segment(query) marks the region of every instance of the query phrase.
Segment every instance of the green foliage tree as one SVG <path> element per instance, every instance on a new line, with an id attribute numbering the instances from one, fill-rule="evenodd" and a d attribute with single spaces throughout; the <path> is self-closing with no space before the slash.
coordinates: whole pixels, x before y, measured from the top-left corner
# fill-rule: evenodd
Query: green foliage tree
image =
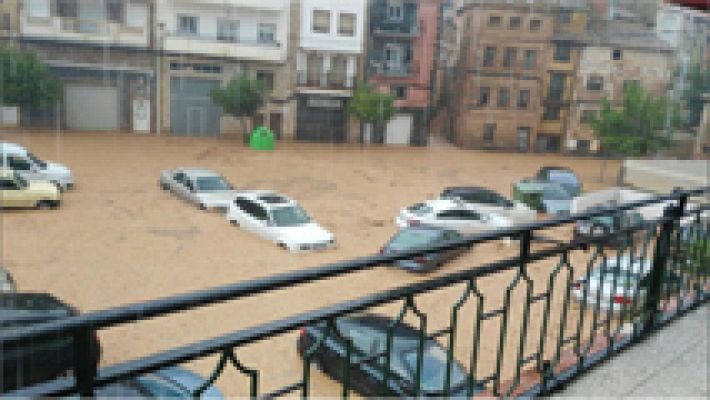
<path id="1" fill-rule="evenodd" d="M 600 141 L 603 154 L 627 157 L 634 157 L 647 156 L 672 146 L 671 131 L 680 125 L 680 115 L 678 107 L 669 103 L 665 98 L 653 96 L 647 92 L 637 83 L 632 83 L 625 88 L 621 107 L 614 107 L 606 98 L 602 99 L 600 114 L 589 123 Z M 600 180 L 604 178 L 605 161 L 601 163 Z"/>
<path id="2" fill-rule="evenodd" d="M 686 85 L 682 97 L 689 114 L 687 123 L 692 126 L 699 126 L 702 117 L 703 107 L 703 103 L 701 96 L 706 93 L 710 93 L 710 70 L 706 69 L 702 69 L 698 64 L 690 69 L 686 78 Z"/>
<path id="3" fill-rule="evenodd" d="M 59 83 L 52 75 L 48 66 L 41 62 L 34 53 L 26 52 L 20 52 L 13 48 L 0 47 L 0 104 L 20 107 L 21 110 L 31 108 L 46 108 L 54 105 L 59 97 L 60 89 Z"/>
<path id="4" fill-rule="evenodd" d="M 389 93 L 383 93 L 375 89 L 370 85 L 366 83 L 359 83 L 351 99 L 348 104 L 348 112 L 356 117 L 363 123 L 372 125 L 373 142 L 380 143 L 384 142 L 384 128 L 386 123 L 393 117 L 395 112 L 394 102 L 395 96 Z"/>
<path id="5" fill-rule="evenodd" d="M 249 79 L 244 73 L 242 75 L 233 79 L 224 87 L 216 88 L 212 90 L 211 95 L 213 101 L 222 108 L 224 113 L 228 114 L 240 120 L 242 126 L 245 142 L 248 142 L 249 134 L 247 126 L 247 118 L 254 118 L 259 110 L 263 105 L 265 101 L 266 88 L 263 81 Z"/>

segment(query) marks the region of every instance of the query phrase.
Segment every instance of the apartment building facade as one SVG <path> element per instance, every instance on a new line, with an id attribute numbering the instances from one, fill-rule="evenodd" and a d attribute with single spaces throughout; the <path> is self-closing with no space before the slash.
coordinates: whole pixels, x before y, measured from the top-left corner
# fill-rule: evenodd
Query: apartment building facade
<path id="1" fill-rule="evenodd" d="M 554 32 L 554 19 L 552 15 L 525 4 L 485 1 L 468 2 L 459 10 L 460 50 L 455 80 L 458 84 L 452 107 L 454 140 L 458 145 L 468 148 L 500 149 L 529 151 L 537 136 L 542 113 L 543 84 L 546 76 L 547 62 L 550 56 L 550 45 Z"/>
<path id="2" fill-rule="evenodd" d="M 232 79 L 242 75 L 263 81 L 268 91 L 267 100 L 252 124 L 269 126 L 279 138 L 293 136 L 295 107 L 291 98 L 294 70 L 289 66 L 291 43 L 290 27 L 293 4 L 288 0 L 234 0 L 226 2 L 221 0 L 156 0 L 155 47 L 160 56 L 159 66 L 161 131 L 180 136 L 245 136 L 238 121 L 224 113 L 211 99 L 212 89 L 225 85 Z"/>
<path id="3" fill-rule="evenodd" d="M 15 37 L 19 23 L 19 17 L 18 13 L 19 7 L 17 0 L 4 0 L 0 2 L 0 41 L 3 38 Z"/>
<path id="4" fill-rule="evenodd" d="M 19 4 L 18 21 L 18 39 L 23 50 L 35 52 L 48 65 L 62 84 L 62 91 L 58 105 L 50 110 L 23 110 L 30 117 L 26 120 L 36 125 L 60 126 L 65 129 L 98 131 L 105 130 L 129 130 L 148 132 L 151 128 L 153 80 L 153 63 L 147 52 L 151 46 L 150 35 L 151 5 L 148 0 L 24 0 Z"/>
<path id="5" fill-rule="evenodd" d="M 296 135 L 297 140 L 332 142 L 354 141 L 359 132 L 357 123 L 346 113 L 346 107 L 361 71 L 366 32 L 365 25 L 367 4 L 367 0 L 300 0 L 300 34 L 296 59 L 297 78 L 296 83 L 297 122 Z"/>
<path id="6" fill-rule="evenodd" d="M 656 96 L 664 96 L 668 93 L 676 63 L 674 49 L 657 37 L 654 31 L 641 24 L 616 19 L 609 21 L 603 21 L 595 30 L 598 34 L 593 42 L 582 51 L 580 66 L 578 70 L 571 111 L 567 139 L 571 150 L 594 153 L 600 151 L 600 146 L 589 124 L 590 119 L 598 115 L 603 97 L 618 106 L 623 99 L 624 88 L 631 83 L 640 83 L 643 88 Z"/>
<path id="7" fill-rule="evenodd" d="M 363 140 L 367 142 L 409 145 L 425 145 L 428 141 L 428 125 L 430 114 L 434 64 L 438 55 L 437 42 L 439 35 L 438 25 L 441 8 L 440 0 L 370 0 L 368 51 L 366 71 L 369 83 L 380 90 L 393 93 L 396 97 L 395 104 L 398 112 L 388 123 L 384 132 L 366 131 Z"/>

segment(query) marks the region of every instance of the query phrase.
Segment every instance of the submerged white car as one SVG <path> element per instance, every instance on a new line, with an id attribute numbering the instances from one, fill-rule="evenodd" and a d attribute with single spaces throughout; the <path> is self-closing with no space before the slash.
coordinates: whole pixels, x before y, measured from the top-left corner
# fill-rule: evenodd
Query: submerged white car
<path id="1" fill-rule="evenodd" d="M 575 282 L 572 289 L 573 296 L 580 302 L 587 303 L 587 307 L 594 308 L 598 301 L 599 309 L 617 312 L 624 308 L 630 309 L 635 301 L 639 304 L 643 304 L 646 295 L 647 277 L 651 268 L 650 260 L 632 259 L 626 255 L 617 260 L 616 256 L 609 256 L 605 265 L 599 264 L 593 267 L 589 274 L 589 279 L 585 276 Z"/>
<path id="2" fill-rule="evenodd" d="M 162 171 L 160 177 L 159 184 L 162 189 L 167 190 L 179 197 L 198 206 L 201 210 L 215 210 L 226 212 L 229 208 L 237 193 L 233 188 L 229 182 L 218 173 L 212 170 L 197 168 L 178 168 L 180 169 Z"/>
<path id="3" fill-rule="evenodd" d="M 488 213 L 493 213 L 504 217 L 518 224 L 535 222 L 537 217 L 537 212 L 521 202 L 512 201 L 504 197 L 491 189 L 473 186 L 461 186 L 459 187 L 449 187 L 444 189 L 440 196 L 443 199 L 459 199 L 464 202 L 468 203 L 478 210 Z"/>
<path id="4" fill-rule="evenodd" d="M 514 223 L 509 219 L 494 213 L 487 212 L 459 199 L 436 199 L 413 205 L 402 209 L 395 219 L 396 226 L 403 228 L 421 225 L 432 226 L 456 231 L 462 234 L 475 234 L 497 229 L 512 227 Z"/>
<path id="5" fill-rule="evenodd" d="M 239 193 L 231 204 L 227 216 L 228 220 L 233 224 L 251 232 L 284 248 L 294 252 L 327 249 L 335 246 L 335 240 L 333 235 L 320 225 L 313 221 L 303 208 L 295 201 L 282 195 L 268 191 L 245 191 Z"/>
<path id="6" fill-rule="evenodd" d="M 0 142 L 0 155 L 2 158 L 0 167 L 8 168 L 18 173 L 24 178 L 28 180 L 38 180 L 52 182 L 59 190 L 63 191 L 70 189 L 74 186 L 74 179 L 70 169 L 59 163 L 48 161 L 44 161 L 39 158 L 22 146 L 14 143 L 4 142 Z"/>

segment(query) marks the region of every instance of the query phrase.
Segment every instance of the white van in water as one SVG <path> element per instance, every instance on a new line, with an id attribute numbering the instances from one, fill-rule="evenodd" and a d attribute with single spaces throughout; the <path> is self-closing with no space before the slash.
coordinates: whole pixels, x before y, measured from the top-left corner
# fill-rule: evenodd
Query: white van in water
<path id="1" fill-rule="evenodd" d="M 0 142 L 0 153 L 2 157 L 0 167 L 5 167 L 13 170 L 17 172 L 26 179 L 31 180 L 44 180 L 52 182 L 62 191 L 72 188 L 74 183 L 73 177 L 70 170 L 65 166 L 61 164 L 49 161 L 44 161 L 40 159 L 23 147 L 17 144 L 6 142 Z"/>

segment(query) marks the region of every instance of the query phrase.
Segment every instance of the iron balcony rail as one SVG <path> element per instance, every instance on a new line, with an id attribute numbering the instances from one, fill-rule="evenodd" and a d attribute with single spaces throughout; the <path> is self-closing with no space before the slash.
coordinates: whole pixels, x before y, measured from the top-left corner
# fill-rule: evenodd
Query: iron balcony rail
<path id="1" fill-rule="evenodd" d="M 448 394 L 459 310 L 470 298 L 477 298 L 475 343 L 467 378 L 469 396 L 477 393 L 475 389 L 482 385 L 493 395 L 543 394 L 555 389 L 562 378 L 582 372 L 600 352 L 610 355 L 630 342 L 646 336 L 669 316 L 678 315 L 706 300 L 709 294 L 707 269 L 710 264 L 710 236 L 706 220 L 700 218 L 707 205 L 686 211 L 688 197 L 710 194 L 709 187 L 666 195 L 617 206 L 481 234 L 425 248 L 385 255 L 371 256 L 234 284 L 91 313 L 28 327 L 0 334 L 0 348 L 58 334 L 74 335 L 75 357 L 74 377 L 66 377 L 16 390 L 10 396 L 39 396 L 77 394 L 92 395 L 95 388 L 162 368 L 215 354 L 220 355 L 220 361 L 203 389 L 212 384 L 221 374 L 228 360 L 251 379 L 250 396 L 274 397 L 300 390 L 308 396 L 310 360 L 305 358 L 303 380 L 265 394 L 259 394 L 258 371 L 244 367 L 236 357 L 233 349 L 244 346 L 323 321 L 333 324 L 336 318 L 400 300 L 405 300 L 399 316 L 393 319 L 387 334 L 390 341 L 395 327 L 408 312 L 413 312 L 425 326 L 427 317 L 416 308 L 415 296 L 465 282 L 467 287 L 459 301 L 451 308 L 451 325 L 435 334 L 428 334 L 421 328 L 420 342 L 443 336 L 449 336 L 447 381 L 443 390 Z M 278 320 L 107 367 L 94 372 L 90 355 L 91 337 L 95 331 L 122 324 L 148 319 L 366 270 L 433 253 L 511 237 L 520 239 L 520 256 L 460 271 Z M 627 251 L 631 257 L 640 249 L 640 260 L 653 260 L 648 288 L 643 297 L 636 290 L 632 302 L 622 304 L 624 311 L 616 319 L 616 330 L 612 329 L 614 307 L 611 303 L 604 320 L 598 293 L 588 336 L 583 333 L 588 294 L 585 288 L 578 321 L 570 321 L 578 326 L 571 336 L 566 333 L 573 273 L 569 258 L 570 252 L 591 247 L 595 250 L 587 266 L 586 279 L 588 283 L 594 263 L 600 261 L 603 274 L 611 257 L 604 250 L 604 244 L 613 237 L 630 237 L 639 233 L 644 235 L 640 242 L 630 241 L 617 247 L 617 260 Z M 615 234 L 589 240 L 558 243 L 553 247 L 531 252 L 531 242 L 542 238 L 535 232 L 605 215 L 619 215 L 623 212 L 665 202 L 677 203 L 667 207 L 663 217 L 646 226 L 625 228 Z M 510 314 L 511 291 L 520 286 L 526 289 L 521 336 L 515 356 L 515 372 L 509 377 L 502 372 L 502 363 L 512 354 L 505 344 Z M 499 338 L 494 373 L 477 377 L 481 322 L 500 318 Z M 515 271 L 515 276 L 504 292 L 503 307 L 484 312 L 484 298 L 476 284 L 481 278 L 507 271 Z M 558 257 L 560 261 L 550 273 L 547 290 L 536 294 L 526 268 L 531 263 Z M 531 305 L 543 302 L 545 307 L 537 352 L 526 354 L 525 345 Z M 552 308 L 560 308 L 552 300 L 555 286 L 563 288 L 564 300 L 562 305 L 559 332 L 552 344 L 546 347 Z M 350 369 L 361 368 L 367 361 L 354 362 L 349 351 L 348 358 L 342 362 L 343 396 L 348 396 Z M 393 377 L 391 366 L 378 364 L 385 390 Z M 530 367 L 540 382 L 527 388 L 522 383 Z M 682 284 L 670 285 L 666 276 L 668 271 L 675 271 L 684 279 Z M 622 336 L 623 326 L 633 326 L 633 333 Z M 690 227 L 681 228 L 681 221 L 691 217 Z M 563 286 L 554 279 L 565 273 L 566 279 Z M 546 357 L 545 347 L 554 348 L 553 356 Z M 596 345 L 600 336 L 605 344 L 599 352 Z M 567 365 L 570 353 L 577 362 Z M 322 350 L 322 342 L 309 353 Z M 348 350 L 352 348 L 352 341 L 345 338 Z"/>

